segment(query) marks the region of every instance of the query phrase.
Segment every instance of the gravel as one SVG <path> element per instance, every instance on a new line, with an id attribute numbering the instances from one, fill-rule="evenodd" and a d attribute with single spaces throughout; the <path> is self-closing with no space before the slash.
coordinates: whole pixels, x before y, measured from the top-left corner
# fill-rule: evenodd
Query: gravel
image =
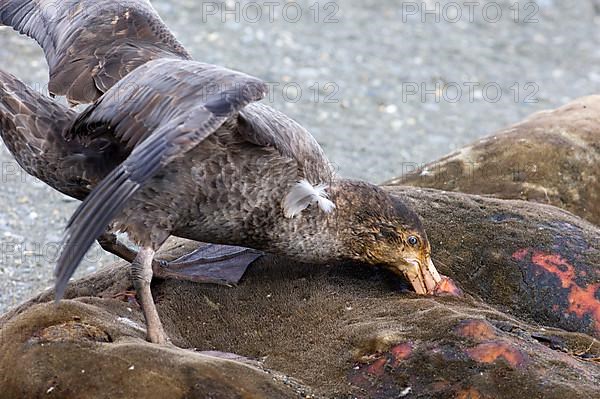
<path id="1" fill-rule="evenodd" d="M 366 0 L 281 2 L 277 1 L 203 2 L 181 0 L 152 2 L 172 30 L 198 60 L 227 66 L 260 77 L 271 83 L 272 90 L 269 102 L 298 120 L 314 134 L 342 175 L 379 182 L 398 175 L 413 165 L 432 160 L 537 111 L 556 107 L 574 98 L 600 92 L 600 0 L 479 1 L 470 7 L 461 1 L 414 2 Z M 5 148 L 0 146 L 1 180 L 0 207 L 0 313 L 52 284 L 52 268 L 63 227 L 77 204 L 20 171 Z M 34 41 L 19 36 L 9 28 L 0 28 L 0 66 L 44 92 L 48 73 L 44 56 Z M 95 247 L 78 273 L 88 273 L 101 264 L 115 260 Z"/>

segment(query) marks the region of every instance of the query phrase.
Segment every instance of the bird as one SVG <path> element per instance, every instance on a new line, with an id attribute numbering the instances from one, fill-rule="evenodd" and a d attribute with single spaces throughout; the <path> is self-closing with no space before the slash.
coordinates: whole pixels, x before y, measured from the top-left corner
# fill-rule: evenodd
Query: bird
<path id="1" fill-rule="evenodd" d="M 0 105 L 2 136 L 11 153 L 29 152 L 20 158 L 27 171 L 68 191 L 64 182 L 72 182 L 71 194 L 83 200 L 67 224 L 55 272 L 56 300 L 62 299 L 69 280 L 92 243 L 107 232 L 124 232 L 139 247 L 131 266 L 132 280 L 146 320 L 148 341 L 159 344 L 169 343 L 153 300 L 150 285 L 154 271 L 155 254 L 170 235 L 218 245 L 240 246 L 314 264 L 353 262 L 386 268 L 408 280 L 417 294 L 432 294 L 442 280 L 431 259 L 431 246 L 419 216 L 399 198 L 370 183 L 339 177 L 314 137 L 297 122 L 263 102 L 269 88 L 261 79 L 222 67 L 193 60 L 163 22 L 147 0 L 110 1 L 0 0 L 0 23 L 32 37 L 42 46 L 50 69 L 49 93 L 53 96 L 65 96 L 71 105 L 89 104 L 80 112 L 61 105 L 54 99 L 35 93 L 12 75 L 0 73 L 4 86 Z M 18 136 L 29 129 L 37 130 L 35 138 Z M 44 151 L 49 148 L 59 149 L 53 154 Z"/>

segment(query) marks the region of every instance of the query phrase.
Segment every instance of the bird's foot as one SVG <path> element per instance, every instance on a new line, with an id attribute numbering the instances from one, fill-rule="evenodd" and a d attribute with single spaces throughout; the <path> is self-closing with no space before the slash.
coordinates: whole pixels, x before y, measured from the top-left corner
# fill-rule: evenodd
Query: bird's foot
<path id="1" fill-rule="evenodd" d="M 146 339 L 150 342 L 160 344 L 165 344 L 169 342 L 168 336 L 166 334 L 163 329 L 162 324 L 158 319 L 154 318 L 154 319 L 147 327 L 147 335 Z M 115 294 L 111 298 L 120 300 L 134 306 L 141 308 L 140 304 L 137 299 L 137 295 L 136 291 L 126 291 Z"/>
<path id="2" fill-rule="evenodd" d="M 164 345 L 168 344 L 170 341 L 163 328 L 160 322 L 158 324 L 152 323 L 148 323 L 147 328 L 147 341 L 155 344 Z"/>
<path id="3" fill-rule="evenodd" d="M 172 279 L 212 284 L 231 286 L 238 284 L 249 265 L 262 256 L 261 252 L 245 248 L 212 244 L 202 244 L 198 249 L 193 252 L 171 262 L 159 261 L 153 261 L 153 272 L 155 277 L 166 279 Z"/>

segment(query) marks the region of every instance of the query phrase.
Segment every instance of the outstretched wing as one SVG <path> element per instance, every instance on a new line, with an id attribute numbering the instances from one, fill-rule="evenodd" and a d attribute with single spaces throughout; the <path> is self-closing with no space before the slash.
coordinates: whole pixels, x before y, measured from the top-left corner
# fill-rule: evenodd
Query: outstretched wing
<path id="1" fill-rule="evenodd" d="M 42 47 L 49 65 L 50 73 L 49 92 L 55 95 L 66 95 L 68 100 L 73 104 L 93 102 L 117 82 L 137 67 L 151 60 L 159 58 L 171 58 L 190 59 L 190 56 L 165 25 L 149 2 L 145 0 L 0 0 L 0 24 L 11 26 L 16 30 L 35 39 Z"/>
<path id="2" fill-rule="evenodd" d="M 76 121 L 70 135 L 84 136 L 107 133 L 132 149 L 127 159 L 101 182 L 78 208 L 68 224 L 56 271 L 56 298 L 62 297 L 66 284 L 94 240 L 101 234 L 134 194 L 165 165 L 195 147 L 248 104 L 261 99 L 266 95 L 267 87 L 262 81 L 244 74 L 211 65 L 190 61 L 162 59 L 149 62 L 135 70 L 107 92 Z"/>

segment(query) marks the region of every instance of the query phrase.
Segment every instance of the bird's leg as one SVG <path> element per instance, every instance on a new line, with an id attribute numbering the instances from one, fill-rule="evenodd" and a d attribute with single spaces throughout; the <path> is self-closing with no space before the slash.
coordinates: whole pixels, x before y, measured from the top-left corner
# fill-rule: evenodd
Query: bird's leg
<path id="1" fill-rule="evenodd" d="M 151 282 L 153 274 L 152 263 L 155 252 L 151 247 L 141 247 L 136 257 L 132 263 L 131 273 L 134 286 L 145 317 L 147 329 L 147 340 L 153 343 L 160 344 L 167 344 L 167 337 L 165 333 L 154 302 L 151 291 Z"/>
<path id="2" fill-rule="evenodd" d="M 138 254 L 138 253 L 119 241 L 116 234 L 107 231 L 98 238 L 97 240 L 99 244 L 104 250 L 113 254 L 131 263 L 132 263 Z"/>

